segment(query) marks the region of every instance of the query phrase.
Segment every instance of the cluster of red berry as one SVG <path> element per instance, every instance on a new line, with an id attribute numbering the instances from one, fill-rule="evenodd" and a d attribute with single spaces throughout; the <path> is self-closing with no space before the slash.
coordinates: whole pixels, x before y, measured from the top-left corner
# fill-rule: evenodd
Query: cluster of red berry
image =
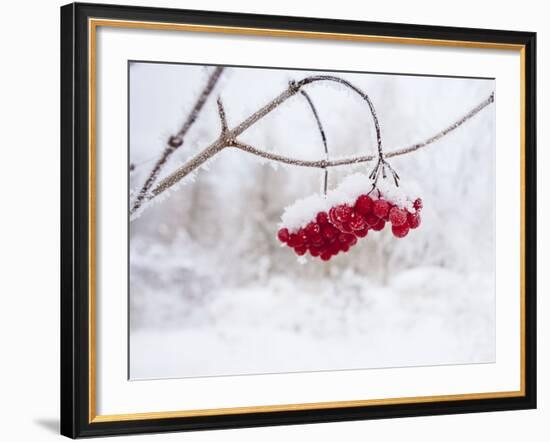
<path id="1" fill-rule="evenodd" d="M 391 223 L 392 234 L 399 238 L 405 237 L 411 229 L 419 227 L 421 221 L 420 214 L 422 207 L 422 201 L 419 197 L 413 202 L 414 212 L 403 209 L 382 198 L 373 199 L 368 195 L 360 195 L 354 205 L 342 204 L 333 207 L 327 212 L 318 212 L 316 218 L 303 227 L 292 233 L 284 227 L 278 231 L 278 239 L 283 243 L 293 249 L 298 256 L 304 256 L 308 250 L 312 257 L 320 257 L 323 261 L 327 261 L 341 252 L 346 252 L 357 243 L 358 239 L 367 236 L 369 230 L 378 231 L 383 230 L 387 222 Z"/>

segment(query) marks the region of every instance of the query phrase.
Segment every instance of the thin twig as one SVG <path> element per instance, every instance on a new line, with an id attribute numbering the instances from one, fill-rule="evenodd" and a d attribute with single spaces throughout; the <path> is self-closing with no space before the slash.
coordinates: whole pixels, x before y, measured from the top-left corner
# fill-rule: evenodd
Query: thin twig
<path id="1" fill-rule="evenodd" d="M 385 154 L 385 157 L 388 158 L 409 153 L 433 143 L 456 129 L 466 122 L 490 104 L 494 102 L 494 91 L 487 98 L 458 120 L 443 130 L 431 137 L 423 141 L 401 149 L 394 150 Z"/>
<path id="2" fill-rule="evenodd" d="M 225 110 L 220 96 L 217 100 L 218 112 L 220 118 L 222 134 L 226 134 L 228 130 L 228 128 Z"/>
<path id="3" fill-rule="evenodd" d="M 166 163 L 171 155 L 183 144 L 184 138 L 188 131 L 194 123 L 212 91 L 217 83 L 225 67 L 216 67 L 210 76 L 207 83 L 199 96 L 187 118 L 176 134 L 169 137 L 167 144 L 161 156 L 155 164 L 149 175 L 138 194 L 132 208 L 131 212 L 137 211 L 146 199 L 147 195 L 157 178 L 162 168 Z"/>
<path id="4" fill-rule="evenodd" d="M 315 119 L 321 136 L 325 154 L 325 158 L 328 160 L 329 155 L 326 136 L 316 108 L 310 96 L 306 92 L 302 90 L 301 93 L 306 99 L 311 109 Z"/>
<path id="5" fill-rule="evenodd" d="M 319 116 L 316 108 L 311 98 L 308 93 L 301 89 L 301 94 L 305 97 L 307 101 L 315 119 L 319 130 L 324 148 L 325 158 L 328 162 L 329 158 L 329 155 L 327 141 L 325 133 Z M 326 197 L 328 189 L 328 169 L 325 167 L 324 172 L 323 193 Z"/>

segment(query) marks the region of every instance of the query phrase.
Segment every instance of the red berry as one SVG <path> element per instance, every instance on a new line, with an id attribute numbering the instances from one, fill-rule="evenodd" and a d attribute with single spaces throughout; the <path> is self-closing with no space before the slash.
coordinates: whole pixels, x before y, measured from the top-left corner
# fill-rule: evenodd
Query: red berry
<path id="1" fill-rule="evenodd" d="M 364 216 L 355 211 L 353 212 L 352 213 L 351 218 L 349 224 L 352 230 L 355 231 L 363 229 L 365 226 L 365 220 Z"/>
<path id="2" fill-rule="evenodd" d="M 342 232 L 350 234 L 353 233 L 353 229 L 348 221 L 343 223 L 336 227 Z"/>
<path id="3" fill-rule="evenodd" d="M 345 233 L 341 233 L 338 237 L 339 242 L 343 244 L 349 244 L 354 240 L 356 240 L 354 235 L 349 234 Z"/>
<path id="4" fill-rule="evenodd" d="M 418 211 L 414 213 L 408 213 L 407 216 L 408 224 L 411 229 L 415 229 L 420 226 L 421 220 L 420 212 Z"/>
<path id="5" fill-rule="evenodd" d="M 392 227 L 392 231 L 395 237 L 402 238 L 404 237 L 408 234 L 409 230 L 409 227 L 405 224 L 403 225 L 398 226 L 394 225 Z"/>
<path id="6" fill-rule="evenodd" d="M 379 231 L 383 230 L 385 226 L 385 222 L 383 219 L 379 219 L 377 223 L 373 226 L 370 228 L 375 231 Z"/>
<path id="7" fill-rule="evenodd" d="M 348 252 L 350 248 L 350 246 L 346 244 L 342 244 L 340 248 L 340 250 L 344 252 Z"/>
<path id="8" fill-rule="evenodd" d="M 322 227 L 322 236 L 330 242 L 331 242 L 335 239 L 338 234 L 338 230 L 333 226 L 329 224 Z"/>
<path id="9" fill-rule="evenodd" d="M 278 232 L 277 234 L 279 241 L 284 242 L 282 243 L 287 243 L 290 237 L 289 232 L 287 228 L 281 228 Z"/>
<path id="10" fill-rule="evenodd" d="M 378 217 L 372 213 L 367 215 L 366 214 L 365 220 L 367 225 L 371 227 L 375 225 L 380 221 L 379 217 Z"/>
<path id="11" fill-rule="evenodd" d="M 321 246 L 324 242 L 323 238 L 320 233 L 310 236 L 309 239 L 310 243 L 314 245 L 315 246 Z"/>
<path id="12" fill-rule="evenodd" d="M 348 244 L 349 244 L 350 247 L 355 245 L 356 243 L 357 245 L 357 237 L 352 235 L 351 239 L 350 239 Z"/>
<path id="13" fill-rule="evenodd" d="M 306 232 L 305 229 L 301 228 L 300 230 L 299 228 L 298 234 L 299 244 L 297 245 L 305 245 L 308 241 L 308 237 Z"/>
<path id="14" fill-rule="evenodd" d="M 316 247 L 311 247 L 310 249 L 310 253 L 312 257 L 318 257 L 321 253 L 321 252 L 320 248 Z"/>
<path id="15" fill-rule="evenodd" d="M 320 225 L 314 222 L 310 222 L 306 227 L 305 230 L 309 238 L 320 233 Z"/>
<path id="16" fill-rule="evenodd" d="M 368 227 L 366 227 L 361 230 L 355 231 L 354 233 L 357 237 L 362 238 L 367 236 L 368 232 Z"/>
<path id="17" fill-rule="evenodd" d="M 337 217 L 336 212 L 336 207 L 332 207 L 329 211 L 329 214 L 328 214 L 330 222 L 333 224 L 339 224 L 340 222 Z"/>
<path id="18" fill-rule="evenodd" d="M 413 205 L 416 210 L 419 210 L 423 208 L 423 202 L 421 198 L 417 198 L 414 202 Z"/>
<path id="19" fill-rule="evenodd" d="M 328 215 L 326 212 L 319 212 L 316 217 L 316 219 L 317 223 L 321 225 L 328 224 L 329 220 Z"/>
<path id="20" fill-rule="evenodd" d="M 349 222 L 351 217 L 352 209 L 351 207 L 345 204 L 341 204 L 343 205 L 336 206 L 334 214 L 335 214 L 336 221 L 342 223 Z"/>
<path id="21" fill-rule="evenodd" d="M 395 226 L 399 226 L 405 224 L 407 221 L 407 211 L 396 206 L 392 207 L 389 213 L 389 221 Z"/>
<path id="22" fill-rule="evenodd" d="M 296 254 L 300 256 L 302 256 L 306 253 L 307 249 L 305 246 L 299 246 L 294 248 Z"/>
<path id="23" fill-rule="evenodd" d="M 363 195 L 359 196 L 355 204 L 355 210 L 361 214 L 366 215 L 372 211 L 373 204 L 373 200 L 367 195 Z"/>
<path id="24" fill-rule="evenodd" d="M 324 251 L 320 256 L 321 260 L 325 261 L 329 261 L 331 259 L 332 255 L 330 252 L 331 251 Z"/>
<path id="25" fill-rule="evenodd" d="M 373 213 L 379 218 L 384 218 L 387 216 L 390 209 L 390 203 L 382 199 L 379 199 L 373 202 Z"/>
<path id="26" fill-rule="evenodd" d="M 298 245 L 298 235 L 295 233 L 293 233 L 289 235 L 289 239 L 287 243 L 289 247 L 294 247 Z"/>

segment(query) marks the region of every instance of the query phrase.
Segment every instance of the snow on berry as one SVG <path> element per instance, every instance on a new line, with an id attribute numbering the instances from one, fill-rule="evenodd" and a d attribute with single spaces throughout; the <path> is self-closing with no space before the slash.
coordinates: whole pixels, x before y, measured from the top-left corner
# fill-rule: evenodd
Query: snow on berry
<path id="1" fill-rule="evenodd" d="M 385 220 L 387 217 L 391 208 L 391 204 L 389 202 L 382 198 L 379 199 L 374 201 L 373 208 L 373 214 L 377 217 Z"/>
<path id="2" fill-rule="evenodd" d="M 369 230 L 382 231 L 388 221 L 394 235 L 399 238 L 405 237 L 411 229 L 419 228 L 422 203 L 420 198 L 412 199 L 400 188 L 384 179 L 379 180 L 375 189 L 372 189 L 372 183 L 366 175 L 357 173 L 347 177 L 334 189 L 328 192 L 326 196 L 315 194 L 299 200 L 285 209 L 281 218 L 280 229 L 277 234 L 279 240 L 294 250 L 297 255 L 302 257 L 308 252 L 313 257 L 317 257 L 326 262 L 341 252 L 346 252 L 356 245 L 359 238 L 366 237 Z"/>
<path id="3" fill-rule="evenodd" d="M 389 221 L 395 226 L 400 226 L 407 222 L 407 217 L 408 213 L 407 211 L 396 206 L 395 206 L 390 209 L 389 214 Z"/>

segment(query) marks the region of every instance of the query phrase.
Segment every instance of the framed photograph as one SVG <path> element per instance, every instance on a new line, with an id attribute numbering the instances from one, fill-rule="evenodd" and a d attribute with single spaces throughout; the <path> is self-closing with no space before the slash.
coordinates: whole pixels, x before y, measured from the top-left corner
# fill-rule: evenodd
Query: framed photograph
<path id="1" fill-rule="evenodd" d="M 61 8 L 61 433 L 73 437 L 259 426 L 536 408 L 536 195 L 535 88 L 536 37 L 535 33 L 72 3 Z"/>

